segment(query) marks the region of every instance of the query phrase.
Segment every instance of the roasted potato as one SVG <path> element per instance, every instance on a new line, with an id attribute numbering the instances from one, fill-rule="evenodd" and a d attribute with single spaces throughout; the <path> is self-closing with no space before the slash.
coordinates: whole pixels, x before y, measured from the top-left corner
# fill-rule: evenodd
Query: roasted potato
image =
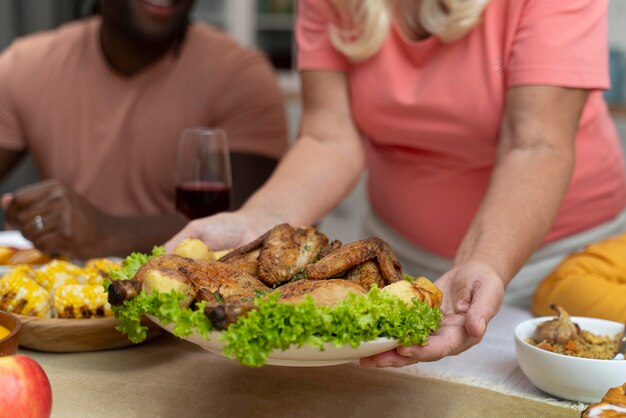
<path id="1" fill-rule="evenodd" d="M 198 239 L 194 238 L 187 238 L 177 245 L 173 252 L 175 254 L 184 257 L 190 258 L 196 260 L 202 260 L 213 261 L 216 259 L 211 249 L 202 241 Z"/>

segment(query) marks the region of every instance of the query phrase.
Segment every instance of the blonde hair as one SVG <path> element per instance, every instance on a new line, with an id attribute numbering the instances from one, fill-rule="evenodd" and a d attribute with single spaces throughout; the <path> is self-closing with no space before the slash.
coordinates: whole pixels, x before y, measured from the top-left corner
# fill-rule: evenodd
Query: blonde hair
<path id="1" fill-rule="evenodd" d="M 395 0 L 332 0 L 332 4 L 336 9 L 336 18 L 329 29 L 330 39 L 336 49 L 344 54 L 351 60 L 356 62 L 364 60 L 375 54 L 381 47 L 388 33 L 392 16 L 391 3 Z M 424 29 L 440 38 L 444 42 L 452 42 L 464 36 L 475 26 L 479 23 L 483 12 L 490 0 L 421 0 L 419 20 Z"/>

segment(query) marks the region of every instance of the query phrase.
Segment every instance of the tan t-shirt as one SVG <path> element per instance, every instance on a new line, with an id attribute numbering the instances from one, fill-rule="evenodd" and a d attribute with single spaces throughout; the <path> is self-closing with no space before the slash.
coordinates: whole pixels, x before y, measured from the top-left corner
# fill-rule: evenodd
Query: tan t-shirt
<path id="1" fill-rule="evenodd" d="M 283 99 L 269 64 L 261 54 L 244 48 L 220 32 L 202 24 L 191 25 L 179 54 L 169 53 L 153 65 L 130 77 L 123 76 L 109 66 L 99 44 L 99 18 L 91 18 L 66 25 L 54 31 L 37 34 L 17 40 L 0 55 L 0 148 L 29 151 L 42 178 L 58 178 L 73 187 L 95 205 L 113 214 L 147 214 L 174 212 L 174 183 L 177 141 L 182 129 L 193 127 L 218 127 L 226 129 L 232 151 L 247 152 L 277 158 L 283 154 L 287 146 Z"/>

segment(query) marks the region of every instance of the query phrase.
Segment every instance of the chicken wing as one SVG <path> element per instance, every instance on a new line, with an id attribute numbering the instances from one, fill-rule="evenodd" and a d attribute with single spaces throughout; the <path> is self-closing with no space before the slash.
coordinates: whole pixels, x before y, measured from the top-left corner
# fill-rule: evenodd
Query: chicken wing
<path id="1" fill-rule="evenodd" d="M 377 285 L 378 288 L 384 288 L 385 283 L 377 265 L 376 262 L 370 260 L 356 266 L 351 269 L 346 276 L 345 279 L 361 286 L 366 290 L 369 291 L 373 285 Z"/>
<path id="2" fill-rule="evenodd" d="M 372 238 L 364 240 L 358 241 L 346 245 L 332 252 L 328 255 L 317 262 L 306 267 L 306 275 L 307 279 L 320 280 L 336 277 L 348 270 L 358 265 L 370 260 L 376 260 L 380 273 L 386 284 L 388 284 L 403 280 L 400 263 L 388 244 L 380 238 Z"/>
<path id="3" fill-rule="evenodd" d="M 242 270 L 246 272 L 254 277 L 258 278 L 258 261 L 261 250 L 259 247 L 248 252 L 241 252 L 235 253 L 231 252 L 218 260 L 219 261 L 232 266 L 235 268 Z"/>
<path id="4" fill-rule="evenodd" d="M 198 300 L 215 301 L 223 303 L 239 302 L 243 300 L 252 300 L 258 292 L 268 292 L 271 290 L 257 279 L 245 271 L 221 262 L 214 262 L 198 261 L 190 273 L 190 279 L 198 292 Z"/>

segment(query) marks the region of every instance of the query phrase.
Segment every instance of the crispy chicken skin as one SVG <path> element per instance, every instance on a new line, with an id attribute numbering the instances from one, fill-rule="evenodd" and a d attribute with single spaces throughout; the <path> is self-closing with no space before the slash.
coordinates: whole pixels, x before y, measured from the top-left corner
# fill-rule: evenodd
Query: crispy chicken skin
<path id="1" fill-rule="evenodd" d="M 351 269 L 346 276 L 345 279 L 361 286 L 368 292 L 374 284 L 379 288 L 384 288 L 385 283 L 376 262 L 370 260 L 356 266 Z"/>
<path id="2" fill-rule="evenodd" d="M 235 268 L 241 269 L 254 277 L 258 278 L 257 274 L 258 266 L 258 260 L 260 253 L 261 249 L 259 247 L 248 252 L 236 253 L 231 252 L 218 260 L 219 261 L 232 266 Z"/>
<path id="3" fill-rule="evenodd" d="M 341 246 L 341 241 L 334 241 L 329 244 L 327 236 L 311 227 L 295 228 L 288 224 L 279 224 L 255 240 L 224 255 L 219 261 L 229 264 L 246 271 L 259 279 L 269 286 L 276 286 L 287 281 L 294 275 L 303 271 L 306 266 L 326 254 Z"/>
<path id="4" fill-rule="evenodd" d="M 258 273 L 260 280 L 269 286 L 276 286 L 287 281 L 294 275 L 303 271 L 307 265 L 313 262 L 328 243 L 328 237 L 312 227 L 295 228 L 287 224 L 281 224 L 271 230 L 265 240 L 259 258 Z"/>
<path id="5" fill-rule="evenodd" d="M 342 246 L 342 242 L 338 240 L 333 240 L 320 251 L 317 258 L 318 260 L 323 258 L 330 254 L 332 252 L 338 249 Z"/>
<path id="6" fill-rule="evenodd" d="M 339 276 L 344 272 L 354 267 L 367 261 L 375 259 L 382 277 L 386 284 L 390 284 L 398 281 L 403 280 L 400 263 L 388 244 L 380 238 L 372 238 L 354 242 L 341 247 L 320 260 L 316 263 L 308 265 L 305 270 L 308 279 L 317 280 L 327 279 Z"/>
<path id="7" fill-rule="evenodd" d="M 237 248 L 228 253 L 221 257 L 218 261 L 227 263 L 233 258 L 247 254 L 259 249 L 262 247 L 265 240 L 273 229 L 268 231 L 253 241 L 247 244 Z"/>
<path id="8" fill-rule="evenodd" d="M 307 296 L 311 296 L 316 305 L 327 306 L 331 306 L 336 304 L 345 299 L 349 293 L 360 294 L 365 294 L 366 292 L 360 285 L 343 279 L 330 279 L 328 280 L 302 280 L 289 283 L 274 290 L 280 294 L 279 300 L 283 303 L 290 303 L 295 304 L 303 301 Z"/>
<path id="9" fill-rule="evenodd" d="M 165 271 L 170 270 L 176 270 L 188 276 L 195 263 L 192 259 L 172 254 L 164 254 L 151 258 L 148 262 L 138 269 L 133 279 L 141 283 L 143 280 L 146 272 L 152 270 L 161 270 Z"/>
<path id="10" fill-rule="evenodd" d="M 257 279 L 248 273 L 244 271 L 227 264 L 220 262 L 198 261 L 192 269 L 190 278 L 194 286 L 198 292 L 198 299 L 205 300 L 210 302 L 215 301 L 222 303 L 239 302 L 243 299 L 252 300 L 257 292 L 261 291 L 266 292 L 271 290 Z"/>

